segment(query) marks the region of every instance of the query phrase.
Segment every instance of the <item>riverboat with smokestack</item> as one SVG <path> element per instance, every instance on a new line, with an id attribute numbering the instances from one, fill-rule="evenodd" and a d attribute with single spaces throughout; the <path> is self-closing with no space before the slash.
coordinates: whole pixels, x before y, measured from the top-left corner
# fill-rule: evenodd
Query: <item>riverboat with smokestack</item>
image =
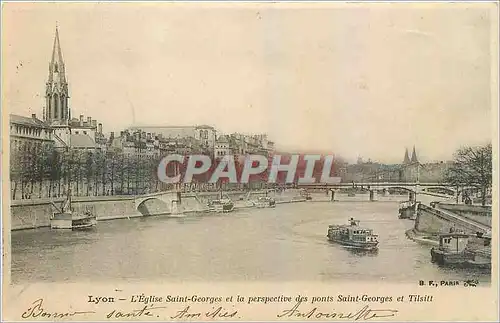
<path id="1" fill-rule="evenodd" d="M 379 242 L 378 239 L 378 235 L 374 234 L 372 229 L 367 228 L 359 226 L 359 221 L 351 218 L 348 225 L 329 225 L 327 236 L 329 241 L 340 244 L 347 247 L 363 250 L 377 250 Z"/>
<path id="2" fill-rule="evenodd" d="M 234 210 L 234 204 L 232 200 L 228 197 L 224 197 L 222 192 L 221 191 L 219 199 L 213 200 L 208 202 L 208 207 L 210 212 L 222 213 L 226 213 L 231 212 Z"/>
<path id="3" fill-rule="evenodd" d="M 71 201 L 71 192 L 72 191 L 68 190 L 68 195 L 61 208 L 58 208 L 53 202 L 52 205 L 58 210 L 53 213 L 50 219 L 50 223 L 51 229 L 81 230 L 87 230 L 96 227 L 97 223 L 96 215 L 92 211 L 89 207 L 84 212 L 80 212 L 73 209 Z"/>

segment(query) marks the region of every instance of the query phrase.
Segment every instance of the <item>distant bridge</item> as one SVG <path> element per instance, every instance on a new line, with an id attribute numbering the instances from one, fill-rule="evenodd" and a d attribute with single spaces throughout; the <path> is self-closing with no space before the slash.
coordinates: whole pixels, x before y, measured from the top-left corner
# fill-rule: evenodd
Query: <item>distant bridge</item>
<path id="1" fill-rule="evenodd" d="M 322 183 L 302 184 L 298 184 L 298 187 L 306 189 L 317 190 L 351 188 L 363 188 L 369 190 L 379 190 L 398 189 L 405 190 L 409 192 L 432 194 L 440 194 L 432 191 L 436 191 L 446 192 L 446 195 L 455 196 L 470 187 L 462 188 L 457 191 L 456 186 L 445 183 L 430 183 L 408 182 L 366 182 L 352 183 L 345 182 L 347 183 L 336 183 L 328 184 Z"/>

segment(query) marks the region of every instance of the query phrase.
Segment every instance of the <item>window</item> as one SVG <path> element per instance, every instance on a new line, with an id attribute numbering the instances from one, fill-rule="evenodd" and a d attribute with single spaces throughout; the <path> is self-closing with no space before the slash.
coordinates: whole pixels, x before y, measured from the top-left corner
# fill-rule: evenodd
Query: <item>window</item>
<path id="1" fill-rule="evenodd" d="M 86 136 L 87 132 L 88 131 L 83 131 L 83 135 L 84 133 Z"/>
<path id="2" fill-rule="evenodd" d="M 75 131 L 75 134 L 79 134 L 79 131 Z"/>

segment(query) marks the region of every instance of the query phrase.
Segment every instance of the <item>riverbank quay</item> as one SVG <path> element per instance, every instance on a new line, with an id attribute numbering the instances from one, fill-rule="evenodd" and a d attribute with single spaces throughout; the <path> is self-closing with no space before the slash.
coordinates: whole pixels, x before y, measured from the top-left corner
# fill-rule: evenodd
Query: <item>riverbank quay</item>
<path id="1" fill-rule="evenodd" d="M 188 192 L 186 193 L 180 193 L 181 198 L 185 204 L 190 204 L 189 208 L 182 209 L 172 212 L 168 205 L 159 200 L 165 208 L 159 211 L 155 214 L 144 214 L 140 212 L 137 201 L 145 198 L 140 195 L 72 197 L 72 205 L 75 210 L 82 211 L 90 209 L 97 217 L 97 221 L 104 221 L 153 216 L 168 216 L 177 217 L 189 214 L 202 214 L 210 212 L 205 203 L 209 200 L 218 198 L 221 192 Z M 59 205 L 64 201 L 64 197 L 51 199 L 37 199 L 17 200 L 11 201 L 10 214 L 10 226 L 12 231 L 41 228 L 50 226 L 50 218 L 55 209 L 55 206 Z M 269 193 L 262 190 L 255 191 L 234 191 L 224 192 L 235 202 L 235 210 L 256 207 L 252 200 L 257 196 L 262 196 Z M 305 202 L 307 200 L 300 194 L 300 190 L 291 189 L 281 192 L 271 194 L 278 204 Z M 172 195 L 172 192 L 165 192 L 166 195 Z"/>
<path id="2" fill-rule="evenodd" d="M 440 245 L 439 244 L 438 237 L 436 236 L 429 235 L 425 233 L 417 231 L 413 228 L 406 231 L 405 234 L 407 238 L 415 242 L 422 244 L 436 247 Z"/>

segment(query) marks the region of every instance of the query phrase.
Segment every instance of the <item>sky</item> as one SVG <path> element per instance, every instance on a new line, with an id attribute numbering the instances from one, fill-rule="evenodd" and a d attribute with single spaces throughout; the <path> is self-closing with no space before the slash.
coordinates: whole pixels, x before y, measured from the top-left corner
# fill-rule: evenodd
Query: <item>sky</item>
<path id="1" fill-rule="evenodd" d="M 3 5 L 2 29 L 3 111 L 28 116 L 35 112 L 41 119 L 49 63 L 57 23 L 70 91 L 70 105 L 73 117 L 83 114 L 101 122 L 105 132 L 118 131 L 132 125 L 184 125 L 211 124 L 222 132 L 267 133 L 279 148 L 334 153 L 352 161 L 359 156 L 382 162 L 402 162 L 405 146 L 411 151 L 414 144 L 421 160 L 450 160 L 454 151 L 462 145 L 479 145 L 493 140 L 492 78 L 498 76 L 492 73 L 495 8 L 493 4 L 393 4 L 351 5 L 282 3 L 273 4 L 71 3 L 8 3 Z"/>

